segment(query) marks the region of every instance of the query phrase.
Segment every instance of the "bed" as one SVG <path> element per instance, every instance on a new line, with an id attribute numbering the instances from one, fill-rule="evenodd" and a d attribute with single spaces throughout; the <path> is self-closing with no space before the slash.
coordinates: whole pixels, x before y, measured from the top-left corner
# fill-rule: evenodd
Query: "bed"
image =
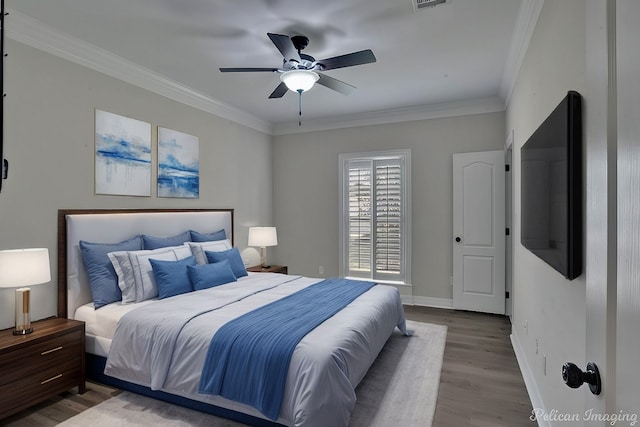
<path id="1" fill-rule="evenodd" d="M 90 378 L 115 386 L 252 425 L 283 425 L 294 426 L 347 425 L 356 399 L 355 389 L 396 327 L 406 333 L 405 319 L 399 294 L 395 288 L 381 285 L 370 285 L 348 299 L 344 306 L 311 329 L 295 345 L 282 381 L 282 397 L 275 416 L 255 405 L 225 397 L 219 393 L 204 390 L 204 368 L 218 369 L 211 341 L 236 318 L 262 310 L 267 306 L 331 285 L 343 292 L 354 292 L 350 286 L 321 279 L 271 273 L 249 273 L 231 283 L 160 299 L 150 298 L 130 303 L 114 302 L 95 309 L 79 245 L 80 241 L 116 243 L 138 235 L 171 236 L 190 230 L 207 234 L 220 229 L 233 247 L 234 209 L 203 209 L 199 210 L 60 210 L 58 216 L 59 239 L 58 250 L 58 316 L 86 321 L 87 374 Z M 174 323 L 165 322 L 170 317 Z"/>

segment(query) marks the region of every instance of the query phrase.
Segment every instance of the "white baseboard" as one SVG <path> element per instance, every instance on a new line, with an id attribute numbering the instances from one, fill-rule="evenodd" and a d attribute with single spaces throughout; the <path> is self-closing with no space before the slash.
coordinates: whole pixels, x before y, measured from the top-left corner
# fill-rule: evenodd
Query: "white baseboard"
<path id="1" fill-rule="evenodd" d="M 439 308 L 449 309 L 453 309 L 453 299 L 438 298 L 407 295 L 401 295 L 401 299 L 403 304 L 410 305 L 414 305 L 430 307 Z"/>
<path id="2" fill-rule="evenodd" d="M 544 407 L 539 391 L 538 387 L 526 358 L 515 329 L 513 329 L 510 337 L 513 349 L 520 368 L 530 400 L 534 409 L 538 409 L 545 413 L 547 413 Z M 550 427 L 549 421 L 544 419 L 544 417 L 538 417 L 536 420 L 539 427 Z"/>

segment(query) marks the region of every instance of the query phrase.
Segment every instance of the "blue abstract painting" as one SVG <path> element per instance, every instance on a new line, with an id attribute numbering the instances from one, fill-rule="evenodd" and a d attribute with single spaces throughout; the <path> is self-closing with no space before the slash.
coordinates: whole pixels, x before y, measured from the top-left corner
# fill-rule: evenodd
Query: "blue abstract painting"
<path id="1" fill-rule="evenodd" d="M 199 138 L 194 136 L 166 128 L 158 127 L 158 197 L 189 198 L 199 198 Z"/>
<path id="2" fill-rule="evenodd" d="M 148 123 L 100 110 L 95 110 L 95 188 L 96 194 L 137 196 L 151 196 L 151 125 Z"/>

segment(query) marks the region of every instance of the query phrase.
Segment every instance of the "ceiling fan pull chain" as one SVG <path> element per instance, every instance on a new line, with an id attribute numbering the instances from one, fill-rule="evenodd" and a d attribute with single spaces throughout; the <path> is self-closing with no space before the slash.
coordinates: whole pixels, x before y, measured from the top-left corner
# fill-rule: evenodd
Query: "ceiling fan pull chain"
<path id="1" fill-rule="evenodd" d="M 299 126 L 301 126 L 301 116 L 302 118 L 301 104 L 302 90 L 298 90 L 297 92 L 299 93 Z"/>

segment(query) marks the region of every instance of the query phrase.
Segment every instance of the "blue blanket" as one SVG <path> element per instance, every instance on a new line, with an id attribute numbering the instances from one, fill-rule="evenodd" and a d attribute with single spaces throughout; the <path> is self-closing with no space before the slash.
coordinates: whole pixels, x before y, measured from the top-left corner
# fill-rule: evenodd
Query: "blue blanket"
<path id="1" fill-rule="evenodd" d="M 276 420 L 280 412 L 289 365 L 294 349 L 304 336 L 376 284 L 375 283 L 343 279 L 327 279 L 274 302 L 254 310 L 223 325 L 213 337 L 207 355 L 202 373 L 199 392 L 216 395 L 253 406 L 272 420 Z"/>

